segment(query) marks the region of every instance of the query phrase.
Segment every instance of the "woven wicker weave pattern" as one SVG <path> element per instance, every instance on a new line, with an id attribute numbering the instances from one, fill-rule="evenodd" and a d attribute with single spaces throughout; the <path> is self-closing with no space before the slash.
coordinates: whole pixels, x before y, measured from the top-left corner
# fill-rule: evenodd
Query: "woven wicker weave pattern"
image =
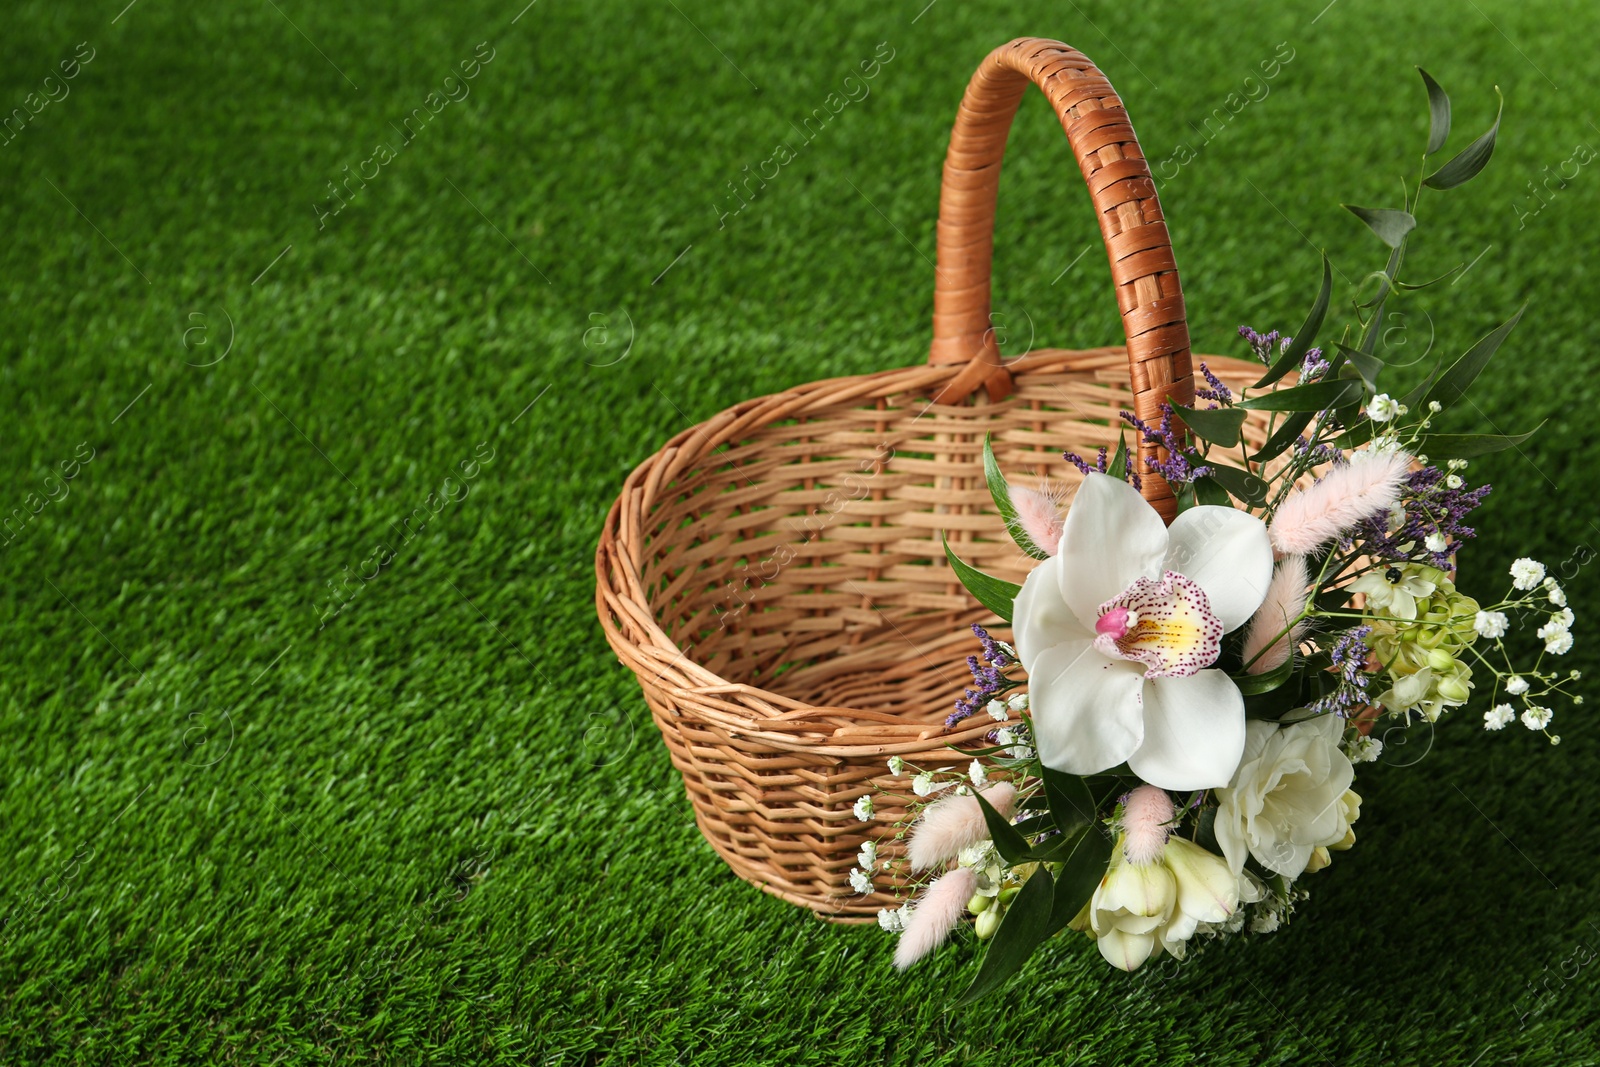
<path id="1" fill-rule="evenodd" d="M 1102 73 L 1084 55 L 1056 41 L 1021 38 L 991 52 L 971 79 L 955 121 L 942 178 L 931 364 L 968 363 L 968 368 L 947 387 L 940 400 L 957 401 L 983 383 L 992 399 L 1001 399 L 1011 389 L 1010 374 L 1002 367 L 990 320 L 994 219 L 1003 152 L 1014 116 L 1030 81 L 1044 91 L 1064 129 L 1088 187 L 1105 244 L 1128 344 L 1128 361 L 1134 395 L 1130 410 L 1149 423 L 1158 419 L 1161 402 L 1193 403 L 1190 344 L 1176 263 L 1150 171 L 1123 105 Z M 1171 490 L 1158 476 L 1145 479 L 1145 496 L 1169 522 L 1176 511 Z"/>
<path id="2" fill-rule="evenodd" d="M 986 488 L 980 453 L 987 434 L 1009 479 L 1054 487 L 1068 500 L 1082 478 L 1061 451 L 1089 454 L 1118 440 L 1122 409 L 1152 420 L 1163 397 L 1193 397 L 1188 334 L 1169 242 L 1147 169 L 1120 103 L 1087 58 L 1056 42 L 1023 39 L 991 53 L 970 85 L 952 139 L 941 206 L 935 336 L 930 365 L 818 382 L 740 404 L 678 435 L 630 475 L 606 522 L 597 551 L 597 610 L 610 645 L 638 679 L 706 837 L 739 875 L 770 893 L 840 921 L 867 921 L 905 885 L 896 830 L 918 799 L 885 766 L 891 754 L 926 768 L 966 766 L 950 745 L 977 746 L 997 724 L 985 714 L 948 730 L 942 724 L 969 681 L 962 659 L 977 650 L 969 624 L 993 621 L 964 590 L 943 558 L 942 533 L 966 562 L 1018 583 L 1032 566 L 1004 530 Z M 999 161 L 1013 113 L 1030 80 L 1050 96 L 1083 168 L 1103 228 L 1129 346 L 1039 353 L 1002 364 L 989 331 L 989 269 Z M 858 897 L 848 884 L 859 846 L 870 837 L 891 867 L 877 875 L 878 893 Z M 1260 366 L 1211 358 L 1210 367 L 1236 388 L 1259 376 Z M 1170 518 L 1176 503 L 1167 486 L 1146 475 L 1147 497 Z M 875 793 L 877 814 L 865 824 L 851 812 L 856 799 Z M 1265 438 L 1265 416 L 1253 412 L 1244 434 L 1255 445 Z"/>

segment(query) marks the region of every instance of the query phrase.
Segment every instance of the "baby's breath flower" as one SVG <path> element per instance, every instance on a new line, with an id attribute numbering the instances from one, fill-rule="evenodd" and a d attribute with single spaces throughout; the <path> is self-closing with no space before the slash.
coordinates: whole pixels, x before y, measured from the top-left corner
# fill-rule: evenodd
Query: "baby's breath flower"
<path id="1" fill-rule="evenodd" d="M 1459 489 L 1463 487 L 1465 481 L 1459 475 L 1451 474 L 1446 477 L 1445 482 L 1448 489 Z"/>
<path id="2" fill-rule="evenodd" d="M 1573 647 L 1573 638 L 1569 631 L 1563 630 L 1549 636 L 1546 640 L 1545 650 L 1551 654 L 1563 655 Z"/>
<path id="3" fill-rule="evenodd" d="M 1514 588 L 1521 591 L 1528 591 L 1540 585 L 1546 577 L 1546 572 L 1543 564 L 1530 558 L 1525 557 L 1517 559 L 1511 566 L 1510 573 L 1514 580 Z"/>
<path id="4" fill-rule="evenodd" d="M 905 768 L 905 763 L 902 757 L 898 756 L 893 756 L 888 760 L 887 765 L 891 774 L 897 777 L 903 775 Z"/>
<path id="5" fill-rule="evenodd" d="M 853 813 L 857 819 L 864 822 L 872 819 L 875 812 L 871 795 L 865 795 L 857 799 L 853 807 Z"/>
<path id="6" fill-rule="evenodd" d="M 913 779 L 913 792 L 920 797 L 926 797 L 936 790 L 934 779 L 932 772 L 923 771 Z"/>
<path id="7" fill-rule="evenodd" d="M 1508 630 L 1508 618 L 1503 612 L 1478 611 L 1474 619 L 1474 627 L 1479 636 L 1492 639 L 1502 637 Z"/>
<path id="8" fill-rule="evenodd" d="M 1529 691 L 1530 686 L 1527 680 L 1517 675 L 1512 675 L 1506 680 L 1505 687 L 1506 691 L 1509 695 L 1516 696 L 1521 695 Z"/>
<path id="9" fill-rule="evenodd" d="M 1019 713 L 1028 709 L 1029 705 L 1029 698 L 1027 694 L 1018 694 L 1011 697 L 1008 701 L 1008 706 L 1011 711 Z"/>
<path id="10" fill-rule="evenodd" d="M 1484 713 L 1484 725 L 1486 730 L 1495 731 L 1501 730 L 1515 718 L 1515 712 L 1510 704 L 1499 704 Z"/>
<path id="11" fill-rule="evenodd" d="M 873 884 L 871 876 L 868 872 L 859 869 L 855 869 L 850 872 L 849 878 L 851 886 L 859 894 L 865 895 L 873 892 Z"/>
<path id="12" fill-rule="evenodd" d="M 995 721 L 1006 721 L 1009 717 L 1006 703 L 996 699 L 991 699 L 985 706 L 986 710 Z"/>
<path id="13" fill-rule="evenodd" d="M 1436 530 L 1428 534 L 1425 538 L 1424 543 L 1428 551 L 1435 553 L 1443 553 L 1448 547 L 1448 542 L 1446 538 L 1443 534 Z"/>
<path id="14" fill-rule="evenodd" d="M 974 786 L 982 787 L 988 780 L 986 770 L 978 760 L 973 760 L 968 770 L 968 776 Z"/>
<path id="15" fill-rule="evenodd" d="M 875 841 L 869 840 L 861 844 L 858 856 L 858 863 L 864 870 L 869 870 L 875 865 L 877 858 L 877 846 Z"/>
<path id="16" fill-rule="evenodd" d="M 1530 730 L 1537 731 L 1543 730 L 1550 722 L 1553 714 L 1550 708 L 1530 704 L 1520 718 L 1524 726 Z"/>
<path id="17" fill-rule="evenodd" d="M 904 931 L 906 923 L 906 918 L 903 908 L 883 909 L 877 913 L 877 920 L 879 925 L 884 931 L 892 933 L 900 933 Z"/>
<path id="18" fill-rule="evenodd" d="M 1368 736 L 1360 736 L 1348 746 L 1348 757 L 1354 763 L 1362 763 L 1375 762 L 1380 756 L 1384 747 L 1383 742 L 1379 739 Z"/>

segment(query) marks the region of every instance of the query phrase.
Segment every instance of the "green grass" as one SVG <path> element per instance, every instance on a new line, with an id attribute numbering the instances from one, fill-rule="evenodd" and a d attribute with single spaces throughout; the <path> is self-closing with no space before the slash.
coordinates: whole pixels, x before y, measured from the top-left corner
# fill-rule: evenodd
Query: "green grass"
<path id="1" fill-rule="evenodd" d="M 1458 429 L 1549 427 L 1535 442 L 1474 468 L 1497 485 L 1463 581 L 1486 591 L 1517 554 L 1569 564 L 1575 606 L 1594 604 L 1596 523 L 1593 252 L 1600 179 L 1586 168 L 1519 230 L 1530 183 L 1600 138 L 1592 112 L 1599 16 L 1592 4 L 1353 0 L 1282 3 L 1052 3 L 816 5 L 538 3 L 394 4 L 381 13 L 250 2 L 61 5 L 29 1 L 9 10 L 0 55 L 7 109 L 87 40 L 95 57 L 1 154 L 0 515 L 29 504 L 81 443 L 94 457 L 0 554 L 1 833 L 0 1058 L 9 1063 L 570 1063 L 1599 1064 L 1600 742 L 1582 713 L 1564 715 L 1559 750 L 1520 729 L 1489 737 L 1458 713 L 1419 765 L 1365 770 L 1360 845 L 1315 879 L 1315 895 L 1284 933 L 1206 949 L 1192 967 L 1114 975 L 1083 941 L 1059 939 L 994 1003 L 947 1013 L 974 960 L 967 942 L 902 978 L 879 930 L 830 928 L 734 879 L 702 840 L 633 680 L 611 657 L 593 615 L 591 557 L 603 516 L 627 471 L 685 424 L 799 381 L 917 363 L 928 339 L 937 181 L 949 125 L 966 78 L 990 47 L 1028 33 L 1068 39 L 1098 59 L 1125 96 L 1152 159 L 1167 159 L 1282 41 L 1295 58 L 1160 191 L 1182 266 L 1197 351 L 1235 351 L 1238 322 L 1292 329 L 1310 299 L 1323 246 L 1351 279 L 1381 265 L 1373 239 L 1337 203 L 1393 204 L 1427 129 L 1417 63 L 1454 91 L 1460 145 L 1508 101 L 1499 152 L 1478 182 L 1425 204 L 1416 276 L 1481 258 L 1430 302 L 1439 352 L 1455 352 L 1529 300 L 1533 308 Z M 999 221 L 997 306 L 1015 324 L 1007 346 L 1096 345 L 1117 339 L 1117 317 L 1086 196 L 1059 130 L 1033 93 L 1012 139 Z M 718 228 L 718 203 L 882 41 L 895 58 L 750 207 Z M 485 40 L 495 57 L 323 230 L 313 207 Z M 320 627 L 329 582 L 354 569 L 480 445 L 494 457 L 345 610 Z M 1597 666 L 1585 639 L 1571 665 Z"/>

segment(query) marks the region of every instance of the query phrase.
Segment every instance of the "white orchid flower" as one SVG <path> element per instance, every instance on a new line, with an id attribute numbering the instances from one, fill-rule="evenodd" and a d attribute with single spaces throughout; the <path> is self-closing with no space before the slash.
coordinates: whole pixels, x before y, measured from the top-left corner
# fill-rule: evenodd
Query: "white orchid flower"
<path id="1" fill-rule="evenodd" d="M 1044 765 L 1077 776 L 1099 773 L 1125 762 L 1144 782 L 1177 791 L 1227 786 L 1238 764 L 1246 742 L 1243 697 L 1234 682 L 1221 670 L 1213 669 L 1223 635 L 1245 624 L 1263 601 L 1272 575 L 1273 553 L 1265 523 L 1244 511 L 1218 506 L 1195 506 L 1181 513 L 1169 528 L 1132 486 L 1101 473 L 1086 476 L 1067 515 L 1059 552 L 1030 572 L 1014 604 L 1013 630 L 1019 659 L 1028 673 L 1035 743 Z"/>

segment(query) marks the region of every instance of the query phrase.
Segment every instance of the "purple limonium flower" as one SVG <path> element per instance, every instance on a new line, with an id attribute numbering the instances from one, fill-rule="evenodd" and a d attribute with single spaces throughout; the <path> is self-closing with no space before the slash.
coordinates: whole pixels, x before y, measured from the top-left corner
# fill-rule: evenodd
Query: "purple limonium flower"
<path id="1" fill-rule="evenodd" d="M 1339 683 L 1335 690 L 1314 702 L 1309 710 L 1316 714 L 1332 713 L 1347 718 L 1352 710 L 1370 703 L 1368 688 L 1370 676 L 1365 670 L 1371 651 L 1365 640 L 1371 633 L 1371 626 L 1361 625 L 1343 633 L 1330 652 L 1330 659 L 1339 676 Z"/>
<path id="2" fill-rule="evenodd" d="M 1372 517 L 1358 527 L 1354 540 L 1362 542 L 1364 550 L 1380 558 L 1424 562 L 1444 570 L 1451 568 L 1457 542 L 1475 537 L 1476 530 L 1463 522 L 1464 518 L 1481 504 L 1492 488 L 1487 484 L 1474 488 L 1451 488 L 1448 483 L 1449 472 L 1431 464 L 1408 475 L 1401 502 L 1405 518 L 1392 533 L 1389 529 L 1395 519 L 1386 514 Z M 1428 539 L 1435 535 L 1435 545 L 1443 543 L 1441 548 L 1429 548 Z"/>
<path id="3" fill-rule="evenodd" d="M 1272 331 L 1267 334 L 1260 334 L 1247 325 L 1241 325 L 1238 329 L 1239 335 L 1246 340 L 1256 358 L 1265 364 L 1271 364 L 1273 347 L 1280 341 L 1282 335 L 1277 331 Z"/>
<path id="4" fill-rule="evenodd" d="M 1163 447 L 1169 452 L 1167 459 L 1146 458 L 1147 466 L 1173 485 L 1185 484 L 1211 473 L 1212 469 L 1202 463 L 1198 454 L 1192 450 L 1173 428 L 1173 411 L 1170 403 L 1162 403 L 1162 422 L 1156 427 L 1152 427 L 1131 413 L 1123 410 L 1121 418 L 1140 432 L 1145 442 Z"/>
<path id="5" fill-rule="evenodd" d="M 1232 404 L 1234 397 L 1229 387 L 1216 376 L 1205 363 L 1201 361 L 1200 369 L 1208 384 L 1208 388 L 1196 389 L 1196 396 L 1205 400 L 1212 401 L 1212 409 L 1222 404 Z"/>
<path id="6" fill-rule="evenodd" d="M 974 679 L 974 687 L 966 689 L 964 697 L 955 703 L 955 710 L 945 720 L 946 727 L 953 727 L 984 708 L 987 703 L 1010 686 L 1010 681 L 1002 672 L 1016 662 L 981 625 L 973 624 L 971 628 L 981 645 L 982 664 L 978 656 L 966 656 L 966 664 Z"/>
<path id="7" fill-rule="evenodd" d="M 1098 449 L 1096 462 L 1091 464 L 1075 453 L 1069 451 L 1063 452 L 1063 458 L 1072 463 L 1084 474 L 1095 473 L 1108 473 L 1108 461 L 1107 448 L 1103 446 Z M 1126 480 L 1136 489 L 1142 488 L 1142 481 L 1137 472 L 1132 469 L 1132 464 L 1129 464 L 1126 473 Z"/>

